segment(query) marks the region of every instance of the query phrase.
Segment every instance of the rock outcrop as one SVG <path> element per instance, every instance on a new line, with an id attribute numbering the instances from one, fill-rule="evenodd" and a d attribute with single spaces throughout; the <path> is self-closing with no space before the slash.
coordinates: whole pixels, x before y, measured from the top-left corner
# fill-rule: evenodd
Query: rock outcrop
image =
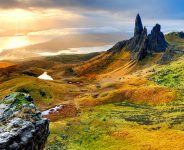
<path id="1" fill-rule="evenodd" d="M 164 35 L 161 31 L 161 26 L 158 24 L 155 25 L 149 35 L 147 35 L 147 30 L 145 26 L 143 30 L 143 27 L 140 15 L 138 14 L 136 17 L 135 24 L 134 35 L 131 39 L 119 42 L 108 51 L 111 52 L 119 52 L 123 50 L 131 51 L 132 53 L 132 59 L 141 60 L 150 55 L 153 53 L 160 52 L 165 52 L 166 48 L 167 50 L 168 45 L 165 39 Z"/>
<path id="2" fill-rule="evenodd" d="M 147 31 L 146 27 L 145 27 L 142 33 L 142 37 L 141 38 L 140 37 L 141 41 L 138 46 L 139 50 L 138 48 L 138 51 L 136 55 L 136 59 L 138 60 L 141 60 L 145 58 L 148 54 L 147 48 L 148 42 L 147 35 Z"/>
<path id="3" fill-rule="evenodd" d="M 184 32 L 180 32 L 178 33 L 180 38 L 184 38 Z"/>
<path id="4" fill-rule="evenodd" d="M 111 48 L 106 52 L 101 54 L 98 56 L 79 66 L 74 67 L 72 70 L 74 70 L 75 74 L 79 76 L 83 75 L 87 75 L 87 74 L 91 76 L 91 74 L 98 73 L 103 70 L 107 69 L 109 65 L 114 63 L 114 65 L 117 60 L 118 64 L 121 61 L 122 57 L 124 57 L 123 59 L 127 60 L 131 59 L 130 62 L 137 63 L 135 62 L 140 61 L 147 57 L 148 57 L 157 52 L 165 52 L 166 48 L 170 45 L 168 45 L 163 34 L 160 30 L 161 29 L 160 25 L 156 25 L 153 29 L 151 33 L 148 35 L 146 27 L 143 28 L 143 26 L 140 15 L 138 14 L 135 21 L 134 36 L 128 40 L 124 40 L 117 43 Z M 124 52 L 128 55 L 126 55 L 122 56 Z"/>
<path id="5" fill-rule="evenodd" d="M 141 18 L 139 14 L 136 16 L 135 24 L 134 35 L 135 36 L 141 35 L 143 31 L 143 27 Z"/>
<path id="6" fill-rule="evenodd" d="M 179 38 L 183 39 L 184 37 L 184 32 L 172 32 L 170 33 L 169 33 L 165 36 L 169 36 L 171 38 Z"/>
<path id="7" fill-rule="evenodd" d="M 165 64 L 169 63 L 174 60 L 183 55 L 184 55 L 184 51 L 178 47 L 174 45 L 170 45 L 172 46 L 169 46 L 165 52 L 165 54 L 164 52 L 159 62 L 157 63 L 161 64 Z"/>
<path id="8" fill-rule="evenodd" d="M 158 24 L 156 24 L 153 28 L 151 32 L 152 33 L 148 35 L 148 50 L 152 52 L 163 52 L 165 51 L 167 47 L 167 43 L 165 39 L 164 35 L 161 31 L 161 26 Z"/>
<path id="9" fill-rule="evenodd" d="M 12 93 L 4 98 L 0 103 L 0 150 L 23 150 L 21 149 L 28 150 L 43 150 L 45 144 L 48 136 L 49 134 L 49 123 L 47 119 L 42 118 L 41 113 L 36 107 L 33 102 L 33 100 L 28 94 L 20 93 Z"/>

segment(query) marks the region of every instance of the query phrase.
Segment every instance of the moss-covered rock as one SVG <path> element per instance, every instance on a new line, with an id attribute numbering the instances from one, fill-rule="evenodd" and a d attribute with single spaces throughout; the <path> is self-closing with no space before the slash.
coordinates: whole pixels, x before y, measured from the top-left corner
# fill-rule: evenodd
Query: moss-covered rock
<path id="1" fill-rule="evenodd" d="M 1 102 L 0 105 L 0 149 L 21 150 L 23 149 L 28 150 L 28 149 L 41 150 L 43 149 L 46 141 L 49 134 L 49 123 L 47 119 L 43 118 L 42 119 L 41 113 L 36 107 L 33 102 L 33 100 L 29 94 L 21 93 L 15 92 L 17 93 L 12 93 L 4 98 Z"/>

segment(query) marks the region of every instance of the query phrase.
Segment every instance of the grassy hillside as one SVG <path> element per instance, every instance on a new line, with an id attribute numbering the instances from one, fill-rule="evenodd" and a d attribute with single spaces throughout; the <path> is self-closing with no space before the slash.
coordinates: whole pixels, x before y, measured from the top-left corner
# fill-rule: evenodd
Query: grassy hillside
<path id="1" fill-rule="evenodd" d="M 1 82 L 0 91 L 0 97 L 2 98 L 9 93 L 15 91 L 24 92 L 28 93 L 32 96 L 36 103 L 41 109 L 45 109 L 62 103 L 70 103 L 76 96 L 80 94 L 80 90 L 83 85 L 77 84 L 68 84 L 68 76 L 64 76 L 64 73 L 67 68 L 70 68 L 77 63 L 79 63 L 89 59 L 97 55 L 99 53 L 90 53 L 92 54 L 69 55 L 62 55 L 43 58 L 37 58 L 30 61 L 30 60 L 22 62 L 15 62 L 15 65 L 11 67 L 4 67 L 5 66 L 4 62 L 2 66 L 3 67 L 0 71 L 1 76 L 0 77 L 0 84 Z M 56 80 L 50 81 L 41 80 L 37 78 L 40 75 L 46 71 Z M 80 81 L 82 79 L 74 78 L 69 80 Z"/>
<path id="2" fill-rule="evenodd" d="M 168 150 L 172 149 L 179 150 L 184 146 L 182 140 L 184 138 L 183 127 L 184 121 L 183 117 L 184 113 L 183 107 L 184 103 L 184 98 L 182 94 L 183 90 L 183 77 L 184 57 L 182 57 L 168 65 L 157 65 L 153 67 L 154 71 L 151 72 L 142 70 L 141 73 L 145 76 L 137 77 L 132 74 L 125 77 L 117 83 L 111 84 L 102 84 L 98 89 L 98 93 L 95 89 L 93 93 L 88 93 L 82 95 L 76 99 L 78 105 L 80 105 L 80 112 L 78 116 L 74 118 L 70 118 L 63 120 L 59 120 L 55 122 L 51 122 L 50 128 L 51 132 L 46 149 L 51 150 L 69 149 L 70 150 L 90 150 L 94 149 L 98 150 L 115 149 L 133 150 L 148 149 L 157 149 Z M 173 99 L 169 99 L 170 95 Z"/>
<path id="3" fill-rule="evenodd" d="M 44 109 L 44 107 L 47 107 L 56 105 L 66 101 L 69 101 L 75 97 L 78 92 L 78 91 L 77 87 L 60 81 L 46 81 L 38 79 L 34 77 L 27 76 L 21 75 L 23 76 L 18 76 L 12 79 L 2 82 L 0 88 L 0 94 L 1 98 L 9 93 L 14 91 L 21 92 L 29 93 L 33 98 L 35 102 L 40 108 Z"/>
<path id="4" fill-rule="evenodd" d="M 132 103 L 128 102 L 120 102 L 122 103 L 108 104 L 104 105 L 95 107 L 90 109 L 83 109 L 79 117 L 56 122 L 52 122 L 50 126 L 51 132 L 46 149 L 53 150 L 67 149 L 76 150 L 90 150 L 94 149 L 98 150 L 115 149 L 135 150 L 146 149 L 161 149 L 165 150 L 172 149 L 180 150 L 184 145 L 180 140 L 184 139 L 183 128 L 184 120 L 182 116 L 184 116 L 183 103 L 160 105 L 154 107 L 149 105 L 137 104 Z"/>
<path id="5" fill-rule="evenodd" d="M 160 66 L 161 67 L 157 68 L 157 72 L 150 76 L 150 80 L 154 82 L 159 85 L 166 87 L 168 87 L 174 89 L 178 92 L 181 99 L 182 100 L 184 100 L 183 94 L 184 86 L 184 56 L 178 58 L 178 60 L 166 65 Z"/>
<path id="6" fill-rule="evenodd" d="M 167 41 L 171 44 L 176 45 L 182 48 L 184 48 L 184 38 L 181 38 L 179 34 L 179 32 L 172 32 L 174 33 L 170 33 L 165 36 Z"/>
<path id="7" fill-rule="evenodd" d="M 58 150 L 62 149 L 73 150 L 93 150 L 91 149 L 100 150 L 114 150 L 118 149 L 129 150 L 155 149 L 170 150 L 180 150 L 184 146 L 182 141 L 184 138 L 183 127 L 184 121 L 183 117 L 184 113 L 183 107 L 184 103 L 184 97 L 183 93 L 184 87 L 184 56 L 177 57 L 175 60 L 163 65 L 157 63 L 161 58 L 163 54 L 156 54 L 140 62 L 130 62 L 128 53 L 121 53 L 123 54 L 113 55 L 113 60 L 103 71 L 96 69 L 101 67 L 108 62 L 104 61 L 101 65 L 99 62 L 104 59 L 105 61 L 108 56 L 101 55 L 88 61 L 86 68 L 79 66 L 79 70 L 83 69 L 88 72 L 89 69 L 95 68 L 97 72 L 93 76 L 93 84 L 88 85 L 89 91 L 79 95 L 74 100 L 80 112 L 75 118 L 69 118 L 52 122 L 50 126 L 51 132 L 46 149 L 51 150 L 51 149 Z M 166 37 L 170 43 L 169 39 L 182 47 L 184 41 L 180 39 L 174 41 L 171 37 Z M 89 67 L 91 60 L 93 63 L 92 67 Z M 95 87 L 92 86 L 96 83 Z"/>
<path id="8" fill-rule="evenodd" d="M 124 51 L 120 53 L 102 53 L 98 56 L 97 53 L 84 55 L 64 55 L 44 58 L 37 60 L 28 61 L 18 64 L 13 68 L 2 70 L 0 80 L 1 84 L 0 89 L 0 98 L 13 91 L 29 93 L 33 98 L 37 106 L 42 110 L 55 107 L 57 105 L 63 105 L 63 109 L 51 113 L 46 117 L 50 119 L 50 129 L 51 133 L 45 150 L 116 150 L 120 149 L 127 150 L 154 150 L 158 149 L 165 150 L 179 150 L 183 149 L 184 145 L 183 141 L 184 137 L 183 127 L 184 123 L 184 97 L 183 93 L 184 87 L 184 56 L 180 56 L 164 65 L 158 63 L 163 54 L 155 54 L 147 58 L 140 62 L 130 60 L 131 53 Z M 56 80 L 52 81 L 39 80 L 37 76 L 46 70 Z M 176 44 L 182 45 L 182 39 L 178 39 L 180 43 L 176 40 Z M 168 36 L 166 40 L 170 40 L 174 42 L 172 38 Z M 71 73 L 73 68 L 78 74 Z"/>

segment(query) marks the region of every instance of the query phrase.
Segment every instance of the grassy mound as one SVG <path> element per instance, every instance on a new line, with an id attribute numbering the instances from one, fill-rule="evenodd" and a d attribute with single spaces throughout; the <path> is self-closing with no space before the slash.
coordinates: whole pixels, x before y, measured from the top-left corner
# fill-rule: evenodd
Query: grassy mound
<path id="1" fill-rule="evenodd" d="M 176 32 L 172 33 L 170 33 L 165 36 L 166 39 L 170 44 L 179 46 L 180 48 L 184 48 L 184 38 L 182 38 L 178 35 L 180 34 Z"/>
<path id="2" fill-rule="evenodd" d="M 59 81 L 49 81 L 41 80 L 37 78 L 29 76 L 19 76 L 15 78 L 14 78 L 2 83 L 0 87 L 0 96 L 3 97 L 9 93 L 14 92 L 20 92 L 29 93 L 34 100 L 37 106 L 38 106 L 42 109 L 56 105 L 62 103 L 60 102 L 68 101 L 72 99 L 77 95 L 78 91 L 77 87 L 73 85 L 67 84 L 63 82 Z M 68 94 L 68 93 L 70 93 L 69 97 Z"/>

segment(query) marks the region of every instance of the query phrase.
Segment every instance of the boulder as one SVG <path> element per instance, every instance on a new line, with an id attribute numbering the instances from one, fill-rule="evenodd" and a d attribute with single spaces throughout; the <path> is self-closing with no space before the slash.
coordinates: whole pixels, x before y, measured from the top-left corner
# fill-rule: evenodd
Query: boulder
<path id="1" fill-rule="evenodd" d="M 49 134 L 49 123 L 47 119 L 43 118 L 42 119 L 41 113 L 36 107 L 33 102 L 33 100 L 30 96 L 30 95 L 24 93 L 20 93 L 16 92 L 18 93 L 13 93 L 5 97 L 0 103 L 0 150 L 23 150 L 21 149 L 28 150 L 43 150 L 45 144 L 48 136 Z"/>
<path id="2" fill-rule="evenodd" d="M 179 32 L 179 36 L 180 38 L 184 38 L 184 32 Z"/>

